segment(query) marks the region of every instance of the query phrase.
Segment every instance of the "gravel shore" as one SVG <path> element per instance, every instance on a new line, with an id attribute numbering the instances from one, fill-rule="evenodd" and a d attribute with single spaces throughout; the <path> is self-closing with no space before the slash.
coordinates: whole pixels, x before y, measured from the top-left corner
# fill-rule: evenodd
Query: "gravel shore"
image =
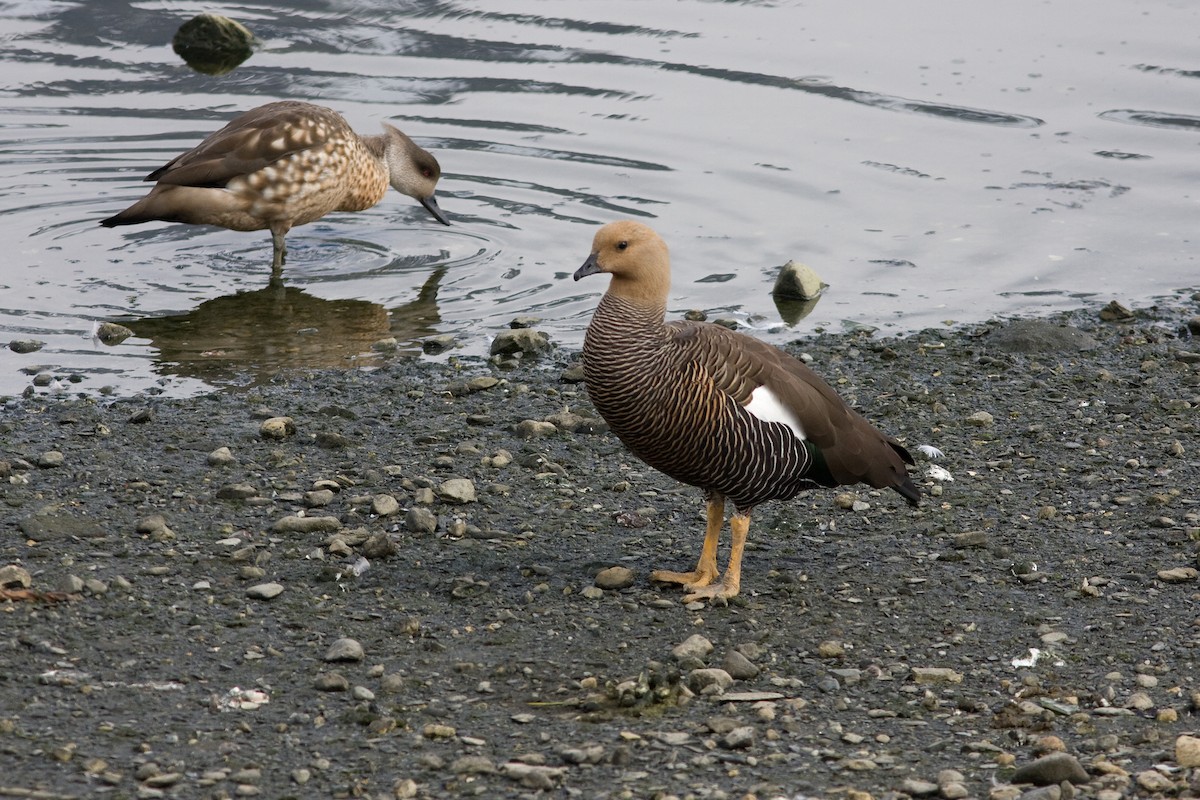
<path id="1" fill-rule="evenodd" d="M 375 372 L 313 372 L 249 392 L 182 399 L 24 399 L 8 401 L 0 418 L 0 582 L 0 797 L 290 797 L 885 798 L 918 797 L 1054 800 L 1200 796 L 1200 339 L 1200 294 L 1186 295 L 1114 322 L 1087 311 L 1044 322 L 1010 322 L 884 339 L 865 333 L 823 334 L 789 345 L 886 433 L 945 452 L 937 461 L 918 455 L 921 508 L 863 487 L 811 493 L 757 510 L 744 563 L 742 593 L 727 606 L 681 605 L 679 589 L 649 582 L 651 568 L 691 568 L 703 537 L 703 498 L 633 460 L 592 413 L 572 354 L 558 349 L 522 364 L 398 359 Z"/>

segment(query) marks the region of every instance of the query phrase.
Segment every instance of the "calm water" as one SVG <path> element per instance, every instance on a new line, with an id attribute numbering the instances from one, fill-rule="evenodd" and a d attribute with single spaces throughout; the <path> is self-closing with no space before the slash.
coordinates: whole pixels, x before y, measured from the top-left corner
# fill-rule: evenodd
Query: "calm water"
<path id="1" fill-rule="evenodd" d="M 354 2 L 242 3 L 18 2 L 0 3 L 0 235 L 9 248 L 0 268 L 0 340 L 40 338 L 46 347 L 28 355 L 0 349 L 0 395 L 21 393 L 37 371 L 53 373 L 70 392 L 188 392 L 267 379 L 281 366 L 370 364 L 370 343 L 390 334 L 406 343 L 449 332 L 476 354 L 516 315 L 534 314 L 561 344 L 578 345 L 604 280 L 570 281 L 599 223 L 634 216 L 657 228 L 671 244 L 675 267 L 672 309 L 700 308 L 747 321 L 775 342 L 813 329 L 863 323 L 891 332 L 1119 300 L 1134 306 L 1198 284 L 1194 241 L 1200 210 L 1200 5 L 1186 0 L 1096 3 L 1085 0 L 792 2 L 665 0 L 422 2 L 383 5 Z M 284 287 L 269 288 L 270 235 L 166 224 L 105 230 L 96 224 L 147 191 L 142 177 L 241 111 L 274 99 L 304 99 L 332 106 L 365 133 L 389 119 L 438 156 L 445 172 L 438 194 L 453 227 L 438 226 L 418 205 L 394 192 L 368 213 L 334 215 L 291 232 Z M 169 47 L 177 26 L 203 9 L 247 23 L 262 43 L 250 60 L 221 78 L 191 72 Z M 787 330 L 769 294 L 776 267 L 793 257 L 814 267 L 831 287 L 810 316 Z M 110 348 L 91 338 L 95 322 L 122 321 L 138 335 Z"/>

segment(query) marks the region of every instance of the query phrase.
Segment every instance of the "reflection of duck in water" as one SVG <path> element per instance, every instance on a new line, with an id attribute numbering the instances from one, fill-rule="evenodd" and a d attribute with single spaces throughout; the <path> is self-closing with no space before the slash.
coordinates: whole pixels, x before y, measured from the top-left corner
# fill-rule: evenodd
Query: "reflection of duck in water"
<path id="1" fill-rule="evenodd" d="M 158 352 L 158 370 L 166 374 L 199 379 L 211 383 L 231 383 L 247 377 L 250 383 L 260 383 L 289 368 L 312 369 L 350 367 L 380 339 L 393 336 L 402 344 L 431 336 L 440 320 L 436 297 L 447 268 L 439 267 L 425 280 L 416 299 L 389 311 L 379 304 L 355 299 L 325 300 L 275 280 L 266 288 L 210 299 L 184 314 L 125 322 L 139 337 L 149 339 Z"/>
<path id="2" fill-rule="evenodd" d="M 261 106 L 239 116 L 194 147 L 148 175 L 144 180 L 157 182 L 149 194 L 125 210 L 100 222 L 104 227 L 137 224 L 155 220 L 214 225 L 240 231 L 270 230 L 274 246 L 272 271 L 278 273 L 286 258 L 285 234 L 294 226 L 306 224 L 334 211 L 363 211 L 381 202 L 389 186 L 419 201 L 440 223 L 450 224 L 436 202 L 435 188 L 442 172 L 437 159 L 396 128 L 385 123 L 383 135 L 359 136 L 339 113 L 316 105 L 287 100 Z"/>

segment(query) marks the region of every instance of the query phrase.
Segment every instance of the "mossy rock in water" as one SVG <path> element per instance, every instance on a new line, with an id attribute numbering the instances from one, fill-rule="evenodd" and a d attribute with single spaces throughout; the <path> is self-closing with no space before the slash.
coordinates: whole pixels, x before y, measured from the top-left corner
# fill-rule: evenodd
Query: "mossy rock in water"
<path id="1" fill-rule="evenodd" d="M 218 14 L 204 13 L 189 20 L 180 26 L 173 39 L 173 49 L 190 66 L 197 71 L 212 75 L 222 75 L 234 69 L 252 54 L 255 39 L 250 30 L 240 23 Z"/>

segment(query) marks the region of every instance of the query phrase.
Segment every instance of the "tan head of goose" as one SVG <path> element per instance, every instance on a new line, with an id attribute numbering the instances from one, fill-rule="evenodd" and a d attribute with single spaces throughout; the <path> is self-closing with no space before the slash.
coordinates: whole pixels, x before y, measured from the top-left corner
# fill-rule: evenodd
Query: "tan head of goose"
<path id="1" fill-rule="evenodd" d="M 389 185 L 421 203 L 440 223 L 450 224 L 436 202 L 435 189 L 441 174 L 439 161 L 396 128 L 385 123 L 383 135 L 359 136 L 339 113 L 327 108 L 299 101 L 282 101 L 264 105 L 243 113 L 190 149 L 144 178 L 157 183 L 149 193 L 125 210 L 100 222 L 105 227 L 138 224 L 154 220 L 214 225 L 240 231 L 271 230 L 273 245 L 273 271 L 278 272 L 286 259 L 285 234 L 294 226 L 306 224 L 334 211 L 363 211 L 383 199 Z"/>
<path id="2" fill-rule="evenodd" d="M 634 221 L 605 224 L 595 235 L 591 254 L 574 275 L 575 279 L 603 272 L 612 278 L 587 330 L 584 348 L 585 381 L 591 401 L 613 431 L 638 458 L 675 479 L 702 488 L 707 494 L 707 530 L 699 561 L 692 572 L 654 571 L 652 579 L 681 584 L 690 592 L 684 600 L 729 598 L 739 593 L 741 560 L 754 506 L 770 500 L 788 500 L 804 489 L 860 483 L 895 490 L 915 506 L 921 498 L 904 465 L 914 463 L 904 447 L 872 426 L 806 365 L 771 345 L 711 323 L 664 322 L 670 282 L 670 263 L 666 244 L 652 229 Z M 719 580 L 716 557 L 727 497 L 736 509 L 730 520 L 732 540 L 728 566 Z"/>

